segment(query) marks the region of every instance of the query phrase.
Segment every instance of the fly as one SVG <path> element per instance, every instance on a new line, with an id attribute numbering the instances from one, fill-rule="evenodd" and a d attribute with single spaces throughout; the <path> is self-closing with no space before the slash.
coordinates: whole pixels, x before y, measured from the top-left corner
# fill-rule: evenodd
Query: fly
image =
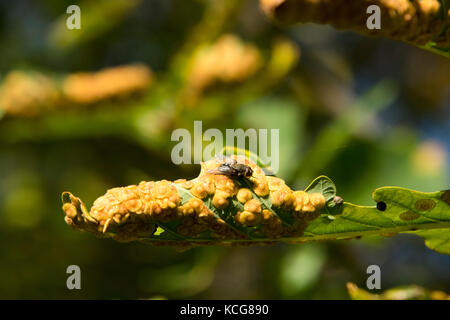
<path id="1" fill-rule="evenodd" d="M 212 174 L 223 175 L 227 176 L 231 178 L 247 178 L 252 176 L 253 174 L 253 170 L 248 166 L 244 164 L 237 162 L 235 159 L 231 158 L 225 158 L 225 162 L 222 164 L 216 169 L 208 171 L 208 173 Z"/>

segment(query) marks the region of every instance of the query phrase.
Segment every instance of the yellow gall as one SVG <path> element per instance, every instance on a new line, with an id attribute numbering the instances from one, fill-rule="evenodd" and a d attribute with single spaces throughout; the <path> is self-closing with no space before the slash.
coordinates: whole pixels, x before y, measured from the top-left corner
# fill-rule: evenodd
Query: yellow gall
<path id="1" fill-rule="evenodd" d="M 244 210 L 249 212 L 256 213 L 261 213 L 261 203 L 256 199 L 252 199 L 248 201 L 247 201 L 244 206 Z"/>
<path id="2" fill-rule="evenodd" d="M 138 186 L 141 193 L 145 194 L 146 195 L 151 195 L 151 192 L 154 187 L 155 183 L 154 181 L 147 182 L 143 181 L 141 182 L 140 182 Z"/>
<path id="3" fill-rule="evenodd" d="M 257 180 L 254 184 L 253 190 L 257 196 L 264 197 L 268 195 L 269 193 L 269 187 L 266 181 Z"/>
<path id="4" fill-rule="evenodd" d="M 136 185 L 108 190 L 104 196 L 98 198 L 94 203 L 89 214 L 79 199 L 71 196 L 70 202 L 63 205 L 66 222 L 76 229 L 86 230 L 102 237 L 110 237 L 120 241 L 143 240 L 149 236 L 148 232 L 155 229 L 155 223 L 172 221 L 178 222 L 177 233 L 187 237 L 197 237 L 203 232 L 209 229 L 213 241 L 222 243 L 247 237 L 246 232 L 235 230 L 228 220 L 234 219 L 235 224 L 255 229 L 255 236 L 263 236 L 268 238 L 293 237 L 301 236 L 309 222 L 321 215 L 319 209 L 325 206 L 326 201 L 323 195 L 319 193 L 310 194 L 304 191 L 292 191 L 283 180 L 275 177 L 266 177 L 262 171 L 260 175 L 253 176 L 246 181 L 254 184 L 245 188 L 239 188 L 241 181 L 224 175 L 208 173 L 205 169 L 209 166 L 216 168 L 221 162 L 215 159 L 204 163 L 199 177 L 189 181 L 182 179 L 172 182 L 165 180 L 154 182 L 142 182 Z M 214 213 L 229 207 L 227 223 Z M 181 204 L 182 198 L 178 192 L 181 188 L 188 189 L 193 196 L 186 199 L 183 192 L 183 204 Z M 273 209 L 265 207 L 260 196 L 270 196 Z M 242 160 L 246 165 L 250 165 L 256 173 L 258 167 L 250 160 Z M 68 202 L 70 197 L 63 193 L 63 201 Z M 281 214 L 286 223 L 276 214 Z M 281 208 L 281 213 L 276 207 Z"/>
<path id="5" fill-rule="evenodd" d="M 178 207 L 177 211 L 178 211 L 179 216 L 189 216 L 194 214 L 194 208 L 192 208 L 189 204 L 185 204 L 185 205 Z"/>
<path id="6" fill-rule="evenodd" d="M 66 216 L 70 218 L 70 219 L 74 219 L 77 215 L 77 210 L 75 206 L 73 204 L 69 203 L 65 203 L 63 206 L 63 211 L 65 212 Z"/>
<path id="7" fill-rule="evenodd" d="M 214 218 L 214 216 L 209 210 L 205 208 L 205 210 L 201 210 L 203 211 L 198 214 L 198 223 L 202 224 L 203 225 L 209 224 Z"/>
<path id="8" fill-rule="evenodd" d="M 266 209 L 265 208 L 262 212 L 263 217 L 263 221 L 268 223 L 274 216 L 273 215 L 271 211 Z"/>
<path id="9" fill-rule="evenodd" d="M 275 191 L 285 186 L 285 184 L 283 180 L 279 178 L 275 177 L 268 176 L 266 177 L 268 184 L 269 190 L 271 191 Z"/>
<path id="10" fill-rule="evenodd" d="M 161 180 L 163 181 L 156 182 L 154 186 L 151 190 L 150 192 L 154 199 L 162 199 L 166 198 L 170 196 L 170 184 L 165 180 Z"/>
<path id="11" fill-rule="evenodd" d="M 229 202 L 225 197 L 217 196 L 217 194 L 213 196 L 212 202 L 213 206 L 219 209 L 223 209 L 227 207 L 229 203 Z"/>
<path id="12" fill-rule="evenodd" d="M 226 176 L 222 175 L 214 175 L 215 187 L 216 189 L 228 194 L 228 196 L 233 196 L 236 192 L 237 194 L 237 188 L 238 186 L 236 182 L 232 179 Z"/>
<path id="13" fill-rule="evenodd" d="M 209 196 L 215 193 L 215 180 L 213 176 L 211 175 L 203 175 L 196 179 L 196 184 L 200 184 Z"/>
<path id="14" fill-rule="evenodd" d="M 270 197 L 270 199 L 273 205 L 277 207 L 287 207 L 291 206 L 294 200 L 290 190 L 289 190 L 282 189 L 277 191 L 271 192 Z"/>
<path id="15" fill-rule="evenodd" d="M 72 227 L 75 227 L 73 223 L 73 222 L 72 218 L 71 218 L 67 216 L 65 216 L 64 219 L 67 224 Z"/>
<path id="16" fill-rule="evenodd" d="M 241 212 L 238 212 L 237 216 L 236 214 L 236 221 L 242 225 L 252 227 L 258 225 L 262 220 L 261 214 L 253 212 L 245 211 Z"/>
<path id="17" fill-rule="evenodd" d="M 207 197 L 208 195 L 208 193 L 203 184 L 199 182 L 198 182 L 194 184 L 191 190 L 190 190 L 193 195 L 201 199 L 203 199 Z"/>
<path id="18" fill-rule="evenodd" d="M 138 187 L 136 185 L 132 185 L 130 186 L 124 187 L 118 195 L 121 198 L 118 200 L 125 201 L 126 201 L 130 199 L 135 199 L 139 198 L 140 194 Z"/>
<path id="19" fill-rule="evenodd" d="M 252 199 L 253 196 L 251 190 L 247 188 L 240 188 L 237 194 L 237 200 L 242 203 L 245 203 L 251 199 Z"/>
<path id="20" fill-rule="evenodd" d="M 194 185 L 194 180 L 189 180 L 189 181 L 185 179 L 178 179 L 174 181 L 174 183 L 180 186 L 185 189 L 191 189 Z"/>
<path id="21" fill-rule="evenodd" d="M 308 213 L 312 213 L 315 212 L 316 208 L 310 203 L 307 203 L 309 204 L 303 206 L 302 208 L 302 212 Z"/>
<path id="22" fill-rule="evenodd" d="M 295 198 L 292 192 L 290 191 L 286 193 L 284 199 L 283 207 L 287 209 L 291 209 L 294 205 L 295 201 Z"/>
<path id="23" fill-rule="evenodd" d="M 218 168 L 222 163 L 219 159 L 214 158 L 210 160 L 205 162 L 201 162 L 201 170 L 200 177 L 210 174 L 207 172 Z"/>
<path id="24" fill-rule="evenodd" d="M 318 193 L 314 193 L 310 195 L 310 201 L 311 203 L 314 207 L 319 209 L 324 207 L 325 205 L 325 198 L 322 194 Z"/>
<path id="25" fill-rule="evenodd" d="M 309 199 L 308 194 L 304 191 L 296 191 L 293 193 L 295 198 L 294 206 L 294 210 L 297 211 L 301 211 L 304 205 L 308 205 L 309 201 Z"/>
<path id="26" fill-rule="evenodd" d="M 127 211 L 132 212 L 139 214 L 144 212 L 144 208 L 145 208 L 141 200 L 137 199 L 131 199 L 126 202 L 125 205 L 127 209 Z"/>
<path id="27" fill-rule="evenodd" d="M 150 215 L 154 212 L 154 208 L 155 204 L 154 202 L 146 198 L 144 198 L 143 203 L 144 201 L 144 206 L 143 213 Z"/>
<path id="28" fill-rule="evenodd" d="M 152 202 L 152 217 L 157 217 L 161 215 L 162 211 L 162 209 L 158 202 Z"/>
<path id="29" fill-rule="evenodd" d="M 203 201 L 202 201 L 199 199 L 193 198 L 188 201 L 188 202 L 193 209 L 197 212 L 199 212 L 203 209 L 204 205 Z"/>

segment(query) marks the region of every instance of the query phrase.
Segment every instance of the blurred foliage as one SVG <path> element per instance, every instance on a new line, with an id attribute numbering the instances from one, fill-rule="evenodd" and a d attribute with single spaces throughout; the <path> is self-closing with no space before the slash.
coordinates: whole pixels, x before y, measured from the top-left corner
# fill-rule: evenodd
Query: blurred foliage
<path id="1" fill-rule="evenodd" d="M 108 188 L 133 184 L 146 180 L 192 178 L 198 173 L 195 165 L 174 166 L 170 159 L 170 135 L 174 128 L 193 129 L 193 120 L 203 120 L 203 128 L 280 128 L 281 177 L 294 189 L 303 189 L 313 176 L 325 174 L 334 180 L 343 198 L 354 203 L 373 205 L 371 191 L 382 185 L 395 185 L 427 192 L 448 189 L 449 173 L 450 60 L 407 45 L 383 39 L 372 39 L 315 25 L 303 25 L 281 29 L 267 21 L 260 11 L 256 0 L 240 1 L 190 0 L 103 1 L 98 5 L 88 1 L 44 0 L 37 2 L 19 1 L 0 3 L 0 73 L 3 89 L 9 75 L 19 72 L 31 76 L 41 75 L 59 87 L 66 77 L 79 72 L 95 73 L 108 68 L 139 63 L 151 68 L 154 79 L 148 90 L 119 99 L 110 97 L 78 107 L 75 103 L 47 105 L 39 94 L 37 101 L 46 110 L 30 118 L 4 114 L 0 126 L 0 298 L 226 298 L 242 299 L 247 298 L 348 298 L 345 282 L 365 283 L 368 264 L 381 265 L 383 286 L 392 287 L 413 283 L 429 288 L 450 292 L 450 258 L 425 248 L 422 239 L 412 235 L 314 244 L 245 248 L 198 248 L 181 254 L 169 248 L 152 248 L 139 243 L 121 244 L 72 231 L 66 225 L 60 210 L 59 194 L 69 189 L 90 204 Z M 228 58 L 208 62 L 207 73 L 212 69 L 235 70 L 236 77 L 216 77 L 200 90 L 193 90 L 192 82 L 199 74 L 192 71 L 198 56 L 212 51 L 219 44 L 230 45 L 221 52 Z M 66 8 L 75 2 L 81 6 L 82 30 L 65 30 Z M 72 264 L 80 265 L 82 272 L 82 291 L 69 291 L 66 287 L 66 267 Z M 242 57 L 257 57 L 258 63 L 241 61 Z"/>
<path id="2" fill-rule="evenodd" d="M 311 22 L 330 25 L 338 29 L 352 30 L 368 36 L 381 36 L 405 42 L 419 47 L 439 55 L 450 58 L 450 14 L 448 0 L 402 0 L 390 1 L 376 0 L 369 3 L 362 1 L 334 0 L 260 0 L 261 7 L 267 16 L 282 24 L 304 23 Z M 369 24 L 374 22 L 365 13 L 371 12 L 369 5 L 375 5 L 379 13 L 377 20 L 382 27 L 370 28 Z"/>
<path id="3" fill-rule="evenodd" d="M 359 288 L 353 283 L 347 283 L 347 289 L 352 300 L 450 300 L 450 295 L 449 295 L 442 291 L 431 291 L 416 285 L 412 285 L 393 288 L 387 290 L 381 294 L 374 294 L 367 291 L 363 289 Z"/>

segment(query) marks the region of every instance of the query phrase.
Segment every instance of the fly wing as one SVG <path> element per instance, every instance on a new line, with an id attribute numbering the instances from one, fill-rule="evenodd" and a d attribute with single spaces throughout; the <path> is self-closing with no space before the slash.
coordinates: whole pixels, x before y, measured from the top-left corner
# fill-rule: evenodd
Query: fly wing
<path id="1" fill-rule="evenodd" d="M 207 173 L 212 174 L 218 175 L 222 175 L 225 174 L 221 171 L 217 169 L 215 169 L 207 171 Z"/>
<path id="2" fill-rule="evenodd" d="M 225 162 L 227 157 L 221 154 L 216 154 L 214 157 L 215 159 Z"/>
<path id="3" fill-rule="evenodd" d="M 225 163 L 230 163 L 228 164 L 237 163 L 235 162 L 237 161 L 232 158 L 230 158 L 222 154 L 217 154 L 213 157 L 216 159 L 224 162 Z M 270 167 L 263 167 L 261 168 L 266 176 L 275 176 L 275 174 Z M 217 170 L 215 171 L 217 172 L 212 174 L 224 174 L 224 173 Z M 215 170 L 210 170 L 213 171 Z M 212 173 L 211 171 L 210 173 Z"/>
<path id="4" fill-rule="evenodd" d="M 265 168 L 261 168 L 266 176 L 275 176 L 275 174 L 270 167 L 263 167 Z"/>
<path id="5" fill-rule="evenodd" d="M 208 173 L 221 175 L 225 175 L 229 176 L 233 174 L 234 174 L 234 169 L 230 167 L 225 165 L 222 165 L 218 167 L 218 168 L 210 170 Z"/>
<path id="6" fill-rule="evenodd" d="M 224 164 L 233 165 L 237 163 L 237 162 L 234 158 L 230 157 L 221 154 L 217 154 L 213 157 L 216 159 L 224 163 Z"/>

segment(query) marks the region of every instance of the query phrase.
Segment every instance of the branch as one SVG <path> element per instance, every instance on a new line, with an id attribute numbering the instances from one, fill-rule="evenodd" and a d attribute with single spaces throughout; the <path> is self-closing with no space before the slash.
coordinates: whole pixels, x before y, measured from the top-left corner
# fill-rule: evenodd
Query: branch
<path id="1" fill-rule="evenodd" d="M 311 22 L 321 24 L 329 24 L 338 29 L 352 30 L 369 36 L 380 36 L 409 43 L 421 47 L 430 46 L 448 49 L 450 45 L 450 28 L 446 28 L 450 24 L 449 5 L 447 0 L 324 0 L 260 0 L 261 7 L 266 14 L 278 21 L 286 24 Z M 378 5 L 381 10 L 381 29 L 369 30 L 366 26 L 366 21 L 369 16 L 366 12 L 369 5 Z"/>

